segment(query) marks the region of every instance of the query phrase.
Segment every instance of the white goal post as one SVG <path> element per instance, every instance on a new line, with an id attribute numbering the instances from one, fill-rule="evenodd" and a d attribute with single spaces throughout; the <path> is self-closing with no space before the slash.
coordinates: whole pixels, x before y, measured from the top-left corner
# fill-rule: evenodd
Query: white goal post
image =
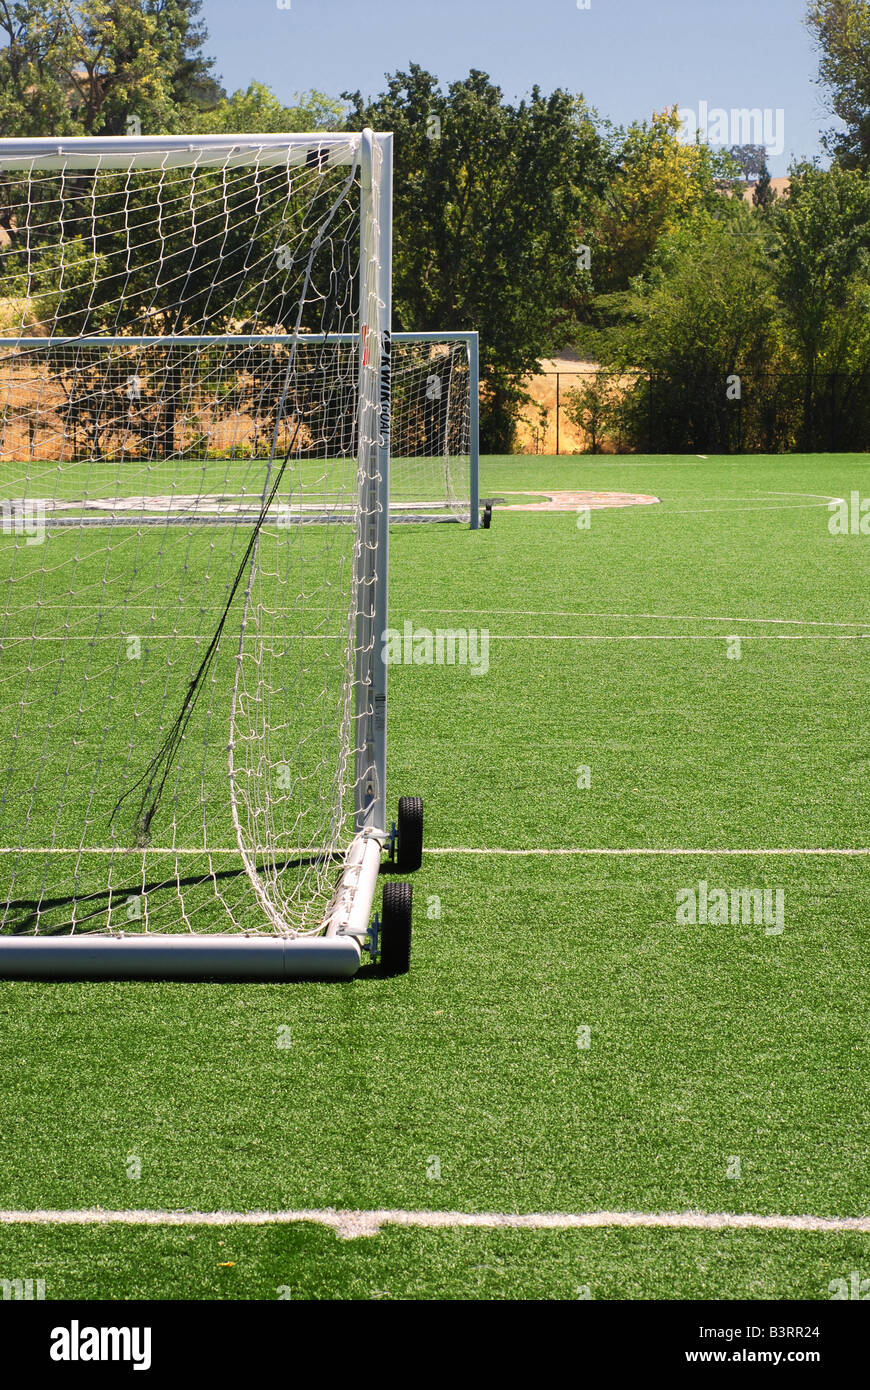
<path id="1" fill-rule="evenodd" d="M 387 674 L 380 635 L 386 630 L 390 477 L 392 136 L 364 133 L 0 140 L 0 568 L 4 597 L 0 642 L 0 977 L 283 978 L 354 974 L 366 941 L 382 852 L 390 838 L 386 796 Z M 437 451 L 424 439 L 437 482 L 420 513 L 477 514 L 477 497 L 450 494 L 452 458 L 463 453 L 442 420 Z M 440 376 L 454 345 L 436 350 L 434 336 L 418 350 L 418 375 Z M 469 431 L 477 404 L 476 384 L 469 397 Z"/>

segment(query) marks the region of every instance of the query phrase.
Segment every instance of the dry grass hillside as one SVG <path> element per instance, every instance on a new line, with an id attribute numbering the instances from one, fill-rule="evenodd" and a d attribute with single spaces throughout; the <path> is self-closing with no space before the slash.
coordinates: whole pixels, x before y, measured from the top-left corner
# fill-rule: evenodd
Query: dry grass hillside
<path id="1" fill-rule="evenodd" d="M 598 364 L 567 353 L 555 358 L 541 360 L 542 373 L 528 377 L 524 384 L 534 402 L 523 410 L 518 433 L 518 447 L 520 452 L 550 455 L 557 453 L 557 389 L 561 408 L 559 414 L 558 453 L 582 453 L 586 446 L 583 432 L 568 420 L 566 413 L 567 393 L 584 385 L 599 369 Z"/>
<path id="2" fill-rule="evenodd" d="M 582 428 L 568 418 L 572 393 L 591 384 L 602 369 L 596 361 L 581 358 L 567 351 L 556 358 L 542 360 L 540 373 L 527 377 L 524 384 L 532 399 L 522 412 L 518 432 L 518 452 L 548 455 L 585 453 L 589 451 L 589 441 Z M 612 377 L 604 391 L 611 399 L 629 388 L 634 381 L 630 375 Z M 605 438 L 603 443 L 599 435 L 598 452 L 610 453 L 615 451 L 615 446 Z"/>

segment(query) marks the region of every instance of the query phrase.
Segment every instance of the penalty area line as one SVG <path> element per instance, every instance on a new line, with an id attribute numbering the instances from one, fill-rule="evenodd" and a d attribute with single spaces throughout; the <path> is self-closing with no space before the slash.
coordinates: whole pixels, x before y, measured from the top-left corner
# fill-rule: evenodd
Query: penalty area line
<path id="1" fill-rule="evenodd" d="M 563 1231 L 585 1229 L 634 1228 L 723 1231 L 742 1230 L 793 1231 L 870 1234 L 870 1217 L 820 1217 L 812 1215 L 762 1215 L 743 1213 L 597 1211 L 581 1213 L 478 1213 L 454 1211 L 413 1211 L 397 1209 L 347 1210 L 330 1208 L 320 1209 L 233 1211 L 111 1210 L 91 1208 L 67 1210 L 0 1211 L 0 1225 L 212 1227 L 280 1225 L 306 1223 L 327 1226 L 344 1239 L 376 1235 L 386 1226 L 439 1230 L 471 1228 Z"/>

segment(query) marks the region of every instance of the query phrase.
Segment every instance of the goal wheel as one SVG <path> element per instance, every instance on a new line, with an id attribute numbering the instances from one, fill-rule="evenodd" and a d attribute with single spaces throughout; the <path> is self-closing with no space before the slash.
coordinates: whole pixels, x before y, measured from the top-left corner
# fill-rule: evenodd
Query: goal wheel
<path id="1" fill-rule="evenodd" d="M 415 872 L 421 867 L 423 846 L 423 801 L 421 797 L 400 797 L 398 804 L 396 866 L 399 872 L 406 873 Z"/>
<path id="2" fill-rule="evenodd" d="M 411 883 L 388 880 L 384 886 L 380 927 L 380 966 L 384 975 L 393 976 L 408 973 L 410 966 L 412 914 L 412 902 L 413 892 Z"/>
<path id="3" fill-rule="evenodd" d="M 490 529 L 492 521 L 492 507 L 491 503 L 487 503 L 484 508 L 482 523 L 483 529 Z"/>

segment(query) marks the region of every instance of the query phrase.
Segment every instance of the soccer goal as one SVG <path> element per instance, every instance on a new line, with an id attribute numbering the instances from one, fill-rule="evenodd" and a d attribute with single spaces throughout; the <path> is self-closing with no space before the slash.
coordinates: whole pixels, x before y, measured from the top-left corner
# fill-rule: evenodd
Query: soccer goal
<path id="1" fill-rule="evenodd" d="M 422 803 L 405 797 L 391 829 L 386 800 L 386 670 L 380 637 L 387 625 L 391 359 L 391 136 L 363 134 L 0 140 L 0 206 L 7 231 L 0 253 L 0 503 L 3 594 L 0 774 L 0 976 L 284 978 L 354 974 L 365 947 L 390 970 L 406 969 L 410 943 L 410 885 L 388 882 L 381 923 L 370 920 L 382 854 L 410 871 L 422 853 Z M 453 457 L 449 423 L 427 461 Z"/>
<path id="2" fill-rule="evenodd" d="M 293 462 L 356 452 L 356 334 L 131 335 L 91 337 L 0 337 L 7 403 L 7 432 L 10 440 L 38 439 L 43 449 L 53 437 L 61 442 L 63 455 L 85 461 L 94 452 L 121 446 L 127 463 L 156 457 L 190 459 L 198 449 L 205 461 L 231 463 L 250 458 L 268 459 L 279 428 L 279 444 L 291 444 Z M 479 527 L 479 394 L 477 332 L 401 333 L 391 335 L 390 522 L 456 521 Z M 251 495 L 231 499 L 224 493 L 189 497 L 200 513 L 235 505 L 252 509 Z M 40 365 L 56 381 L 56 398 L 34 387 Z M 299 497 L 296 509 L 311 514 L 321 510 L 320 499 Z M 99 515 L 100 499 L 80 498 L 81 512 Z M 284 376 L 293 357 L 292 390 L 284 391 Z M 328 399 L 321 387 L 330 382 Z"/>
<path id="3" fill-rule="evenodd" d="M 390 482 L 390 517 L 392 522 L 435 519 L 467 522 L 473 530 L 479 527 L 479 364 L 477 332 L 394 333 Z"/>

